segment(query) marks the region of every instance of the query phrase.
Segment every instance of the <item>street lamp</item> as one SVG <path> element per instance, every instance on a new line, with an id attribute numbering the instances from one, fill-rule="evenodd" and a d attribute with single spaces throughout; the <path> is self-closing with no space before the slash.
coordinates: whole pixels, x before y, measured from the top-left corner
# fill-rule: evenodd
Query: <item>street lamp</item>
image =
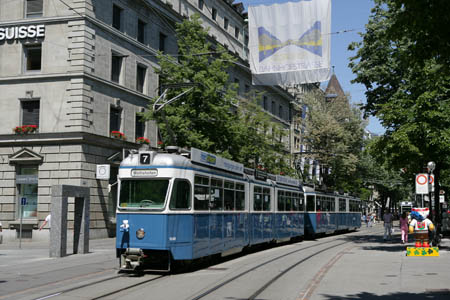
<path id="1" fill-rule="evenodd" d="M 432 190 L 431 177 L 436 166 L 435 162 L 431 161 L 427 163 L 428 177 L 428 188 L 429 206 L 430 212 L 432 220 L 434 221 L 432 207 Z"/>

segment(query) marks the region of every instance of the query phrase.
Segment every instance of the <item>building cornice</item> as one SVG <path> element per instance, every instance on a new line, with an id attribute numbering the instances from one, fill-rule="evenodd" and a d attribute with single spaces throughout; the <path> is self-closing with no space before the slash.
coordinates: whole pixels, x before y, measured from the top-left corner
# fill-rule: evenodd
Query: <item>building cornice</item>
<path id="1" fill-rule="evenodd" d="M 47 133 L 15 134 L 0 135 L 0 147 L 27 147 L 38 145 L 57 145 L 80 144 L 88 144 L 116 149 L 131 148 L 135 148 L 137 147 L 135 143 L 107 137 L 85 132 L 67 132 L 65 133 Z"/>

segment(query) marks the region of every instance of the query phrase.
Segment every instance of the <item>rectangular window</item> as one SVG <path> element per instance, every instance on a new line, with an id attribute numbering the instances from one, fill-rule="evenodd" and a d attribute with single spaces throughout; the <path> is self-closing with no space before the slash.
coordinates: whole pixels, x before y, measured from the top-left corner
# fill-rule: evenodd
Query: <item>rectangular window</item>
<path id="1" fill-rule="evenodd" d="M 137 66 L 136 83 L 136 90 L 139 92 L 144 93 L 144 90 L 146 78 L 147 68 L 144 66 L 138 64 Z"/>
<path id="2" fill-rule="evenodd" d="M 209 210 L 209 202 L 210 198 L 209 187 L 209 178 L 207 177 L 199 176 L 195 176 L 194 197 L 194 209 L 197 210 Z"/>
<path id="3" fill-rule="evenodd" d="M 228 211 L 232 211 L 235 210 L 235 193 L 234 182 L 225 181 L 224 184 L 224 209 Z"/>
<path id="4" fill-rule="evenodd" d="M 212 19 L 215 20 L 217 19 L 217 9 L 216 8 L 212 8 Z"/>
<path id="5" fill-rule="evenodd" d="M 119 208 L 157 209 L 163 209 L 164 207 L 169 184 L 169 180 L 165 179 L 154 179 L 150 180 L 122 180 L 120 186 Z"/>
<path id="6" fill-rule="evenodd" d="M 170 203 L 170 209 L 173 210 L 187 210 L 191 208 L 191 190 L 189 182 L 185 180 L 180 179 L 176 179 L 173 185 L 171 198 Z"/>
<path id="7" fill-rule="evenodd" d="M 138 41 L 144 44 L 145 42 L 146 26 L 147 24 L 141 20 L 139 19 L 138 18 L 137 39 Z"/>
<path id="8" fill-rule="evenodd" d="M 227 30 L 229 25 L 229 21 L 228 18 L 224 18 L 224 29 Z"/>
<path id="9" fill-rule="evenodd" d="M 276 108 L 275 103 L 276 102 L 272 101 L 271 106 L 271 113 L 275 115 L 276 111 L 275 112 Z"/>
<path id="10" fill-rule="evenodd" d="M 270 189 L 268 188 L 263 188 L 263 210 L 266 211 L 270 211 L 271 209 L 270 191 Z"/>
<path id="11" fill-rule="evenodd" d="M 201 10 L 202 12 L 204 4 L 204 0 L 198 0 L 198 6 L 199 10 Z"/>
<path id="12" fill-rule="evenodd" d="M 36 125 L 38 129 L 39 128 L 39 124 L 40 118 L 39 119 L 40 111 L 40 101 L 38 100 L 34 100 L 32 101 L 21 101 L 22 119 L 22 125 Z"/>
<path id="13" fill-rule="evenodd" d="M 312 212 L 316 211 L 315 210 L 315 203 L 314 196 L 312 195 L 308 195 L 306 198 L 307 201 L 306 206 L 306 210 Z"/>
<path id="14" fill-rule="evenodd" d="M 121 129 L 121 115 L 122 111 L 120 108 L 111 106 L 110 109 L 110 132 L 115 131 L 120 131 Z"/>
<path id="15" fill-rule="evenodd" d="M 244 38 L 244 42 L 246 46 L 248 46 L 249 40 L 249 36 L 246 34 Z"/>
<path id="16" fill-rule="evenodd" d="M 144 137 L 145 131 L 145 120 L 143 116 L 139 114 L 136 114 L 135 123 L 135 138 L 142 137 Z"/>
<path id="17" fill-rule="evenodd" d="M 122 19 L 121 21 L 123 9 L 116 5 L 113 5 L 113 15 L 112 26 L 117 29 L 120 30 L 122 30 Z"/>
<path id="18" fill-rule="evenodd" d="M 263 106 L 264 110 L 267 110 L 268 108 L 268 100 L 267 96 L 263 96 Z"/>
<path id="19" fill-rule="evenodd" d="M 166 50 L 166 44 L 165 46 L 167 37 L 165 34 L 161 33 L 159 35 L 159 51 L 163 52 L 163 54 Z"/>
<path id="20" fill-rule="evenodd" d="M 239 30 L 240 32 L 239 27 L 236 26 L 235 28 L 234 35 L 237 40 L 239 37 Z"/>
<path id="21" fill-rule="evenodd" d="M 346 210 L 346 199 L 340 198 L 339 199 L 339 212 L 345 212 Z"/>
<path id="22" fill-rule="evenodd" d="M 33 218 L 37 218 L 38 189 L 38 166 L 20 166 L 17 173 L 16 177 L 16 181 L 20 181 L 21 178 L 26 179 L 25 183 L 20 183 L 17 185 L 18 189 L 18 199 L 26 198 L 26 204 L 22 208 L 22 214 L 23 218 L 28 219 Z M 19 210 L 17 215 L 20 219 L 20 214 Z"/>
<path id="23" fill-rule="evenodd" d="M 42 17 L 43 15 L 43 0 L 27 0 L 26 3 L 26 18 L 35 18 Z"/>
<path id="24" fill-rule="evenodd" d="M 120 83 L 121 74 L 122 70 L 123 56 L 119 54 L 114 53 L 112 54 L 111 73 L 111 81 L 118 83 Z"/>
<path id="25" fill-rule="evenodd" d="M 277 204 L 278 207 L 277 208 L 278 211 L 284 211 L 285 209 L 285 203 L 286 205 L 285 196 L 285 192 L 283 191 L 278 191 Z"/>
<path id="26" fill-rule="evenodd" d="M 42 45 L 34 45 L 32 46 L 24 46 L 25 71 L 39 71 L 41 70 L 42 62 L 41 63 L 42 57 Z"/>
<path id="27" fill-rule="evenodd" d="M 210 188 L 211 196 L 210 201 L 211 201 L 210 205 L 210 209 L 213 210 L 223 210 L 223 181 L 220 179 L 211 178 L 211 190 Z"/>
<path id="28" fill-rule="evenodd" d="M 262 211 L 263 209 L 262 189 L 262 188 L 258 186 L 255 186 L 254 189 L 254 208 L 253 206 L 254 211 Z"/>
<path id="29" fill-rule="evenodd" d="M 235 204 L 236 210 L 245 210 L 245 188 L 244 184 L 236 183 L 235 187 L 236 189 L 236 200 Z"/>
<path id="30" fill-rule="evenodd" d="M 282 118 L 283 118 L 283 109 L 282 105 L 279 105 L 279 117 Z"/>

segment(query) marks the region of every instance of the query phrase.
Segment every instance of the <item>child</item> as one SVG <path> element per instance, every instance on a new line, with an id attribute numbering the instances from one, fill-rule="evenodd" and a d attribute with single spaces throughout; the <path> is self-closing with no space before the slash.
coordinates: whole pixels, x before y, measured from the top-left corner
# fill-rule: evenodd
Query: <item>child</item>
<path id="1" fill-rule="evenodd" d="M 400 219 L 401 238 L 403 244 L 408 242 L 408 223 L 409 225 L 408 218 L 406 212 L 403 212 Z"/>

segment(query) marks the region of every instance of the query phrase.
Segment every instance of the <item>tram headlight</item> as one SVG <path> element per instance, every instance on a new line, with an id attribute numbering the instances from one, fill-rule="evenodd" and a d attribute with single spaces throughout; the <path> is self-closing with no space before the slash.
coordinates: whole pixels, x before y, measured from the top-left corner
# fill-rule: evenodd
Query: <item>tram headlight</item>
<path id="1" fill-rule="evenodd" d="M 136 233 L 136 237 L 139 239 L 143 239 L 145 235 L 145 232 L 143 228 L 141 228 L 137 230 Z"/>

